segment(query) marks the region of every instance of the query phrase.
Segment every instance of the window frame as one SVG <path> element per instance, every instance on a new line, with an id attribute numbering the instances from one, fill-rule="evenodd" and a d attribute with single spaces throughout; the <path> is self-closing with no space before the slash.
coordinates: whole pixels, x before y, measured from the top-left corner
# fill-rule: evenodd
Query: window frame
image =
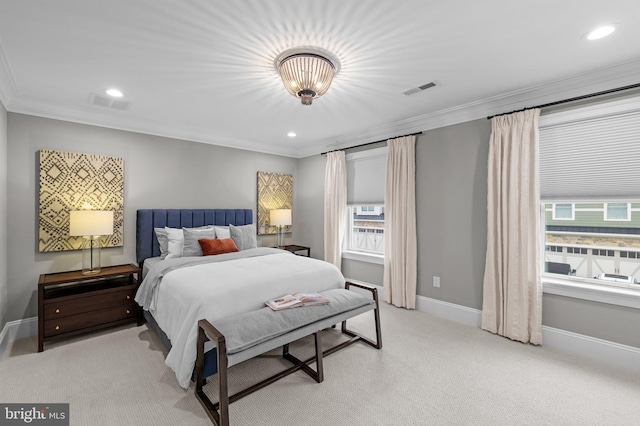
<path id="1" fill-rule="evenodd" d="M 619 221 L 617 222 L 631 221 L 631 203 L 629 202 L 608 202 L 604 203 L 604 221 Z M 622 219 L 618 218 L 610 218 L 608 217 L 609 213 L 609 204 L 626 204 L 626 218 Z"/>
<path id="2" fill-rule="evenodd" d="M 570 221 L 576 220 L 575 219 L 575 204 L 573 203 L 553 203 L 552 206 L 552 220 L 557 221 L 565 220 Z M 556 213 L 557 209 L 556 211 L 558 205 L 570 205 L 571 207 L 571 216 L 570 218 L 564 217 L 558 217 Z"/>
<path id="3" fill-rule="evenodd" d="M 540 217 L 542 222 L 539 249 L 541 258 L 540 267 L 542 284 L 544 293 L 640 309 L 640 285 L 634 288 L 628 288 L 604 285 L 598 280 L 544 273 L 544 268 L 546 233 L 546 219 L 544 205 L 559 201 L 570 201 L 575 203 L 581 201 L 592 202 L 595 194 L 590 190 L 583 195 L 562 199 L 562 193 L 554 193 L 542 194 Z M 586 120 L 599 120 L 604 117 L 610 117 L 622 114 L 635 117 L 640 109 L 640 96 L 633 96 L 615 100 L 607 101 L 542 115 L 539 122 L 539 128 L 541 135 L 543 129 L 552 126 L 562 126 Z M 625 197 L 621 201 L 630 201 L 637 204 L 640 200 L 632 197 Z M 600 195 L 608 194 L 613 198 L 624 196 L 627 194 L 612 194 L 606 192 Z M 581 143 L 579 137 L 573 137 L 572 142 Z M 638 193 L 634 188 L 628 188 L 631 194 Z M 562 174 L 566 175 L 567 171 L 563 169 Z M 631 208 L 630 212 L 638 211 Z"/>

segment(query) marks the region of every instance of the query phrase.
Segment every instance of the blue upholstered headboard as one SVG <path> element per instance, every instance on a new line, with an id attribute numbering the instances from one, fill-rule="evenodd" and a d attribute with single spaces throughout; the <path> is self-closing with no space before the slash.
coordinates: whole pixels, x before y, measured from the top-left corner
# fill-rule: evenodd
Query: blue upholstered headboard
<path id="1" fill-rule="evenodd" d="M 138 264 L 142 266 L 143 261 L 150 257 L 155 257 L 160 255 L 159 245 L 153 228 L 159 227 L 188 228 L 209 225 L 225 226 L 231 224 L 238 226 L 253 223 L 253 213 L 251 209 L 142 209 L 137 211 L 136 234 L 136 257 Z"/>

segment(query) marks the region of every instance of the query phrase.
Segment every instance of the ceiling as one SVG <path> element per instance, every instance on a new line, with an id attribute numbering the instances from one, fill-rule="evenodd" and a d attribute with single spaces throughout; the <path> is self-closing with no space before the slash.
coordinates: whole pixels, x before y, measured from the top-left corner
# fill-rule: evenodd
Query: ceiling
<path id="1" fill-rule="evenodd" d="M 175 0 L 0 0 L 0 99 L 8 111 L 296 157 L 446 125 L 612 87 L 640 82 L 640 3 L 636 0 L 540 0 L 533 2 L 506 0 L 465 1 L 437 0 L 247 0 L 241 1 Z M 342 64 L 327 94 L 305 107 L 285 90 L 274 67 L 274 60 L 285 49 L 308 46 L 330 50 Z M 129 107 L 123 110 L 90 104 L 91 93 L 102 96 L 109 87 L 120 88 Z M 591 28 L 612 23 L 620 25 L 613 36 L 590 42 L 583 37 Z M 432 81 L 437 86 L 407 97 L 403 92 Z M 294 139 L 286 136 L 291 130 L 298 134 Z"/>

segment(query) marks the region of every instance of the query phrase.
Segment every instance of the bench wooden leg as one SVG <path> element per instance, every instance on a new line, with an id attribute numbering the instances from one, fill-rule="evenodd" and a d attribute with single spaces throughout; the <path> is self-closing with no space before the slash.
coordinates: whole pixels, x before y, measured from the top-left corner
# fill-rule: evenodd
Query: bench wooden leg
<path id="1" fill-rule="evenodd" d="M 319 383 L 323 381 L 324 377 L 323 372 L 323 355 L 321 339 L 321 331 L 314 333 L 315 351 L 315 357 L 302 361 L 289 353 L 289 344 L 283 345 L 283 357 L 297 366 L 303 371 Z M 316 370 L 314 371 L 308 364 L 315 361 L 316 365 Z"/>
<path id="2" fill-rule="evenodd" d="M 226 343 L 224 336 L 206 320 L 200 320 L 198 323 L 198 337 L 196 367 L 196 382 L 195 393 L 197 398 L 203 406 L 209 417 L 217 426 L 229 426 L 229 404 L 227 370 Z M 207 335 L 215 340 L 217 350 L 218 372 L 219 402 L 214 404 L 203 391 L 204 379 L 203 375 L 204 365 L 204 344 L 208 340 Z"/>
<path id="3" fill-rule="evenodd" d="M 348 329 L 347 328 L 347 320 L 343 321 L 341 329 L 342 333 L 349 335 L 363 341 L 365 343 L 378 349 L 382 349 L 382 340 L 379 309 L 379 301 L 377 288 L 367 285 L 349 282 L 345 282 L 345 288 L 348 289 L 351 287 L 357 287 L 371 292 L 375 303 L 374 316 L 376 335 L 376 342 L 362 335 Z"/>

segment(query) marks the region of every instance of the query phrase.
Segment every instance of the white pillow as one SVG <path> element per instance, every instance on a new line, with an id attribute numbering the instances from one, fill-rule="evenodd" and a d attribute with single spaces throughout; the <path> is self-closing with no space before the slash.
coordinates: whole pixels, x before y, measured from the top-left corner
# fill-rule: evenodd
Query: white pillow
<path id="1" fill-rule="evenodd" d="M 236 226 L 230 224 L 229 226 L 231 237 L 234 241 L 237 247 L 240 251 L 252 248 L 256 248 L 257 244 L 256 231 L 255 224 Z"/>
<path id="2" fill-rule="evenodd" d="M 207 227 L 195 228 L 183 228 L 183 251 L 182 256 L 186 257 L 191 256 L 202 256 L 203 254 L 201 247 L 198 241 L 200 239 L 214 239 L 215 235 L 214 226 L 205 226 Z"/>
<path id="3" fill-rule="evenodd" d="M 167 232 L 168 242 L 168 247 L 167 254 L 165 258 L 166 259 L 181 257 L 183 252 L 183 245 L 184 237 L 182 229 L 180 229 L 165 227 L 165 231 Z"/>
<path id="4" fill-rule="evenodd" d="M 216 226 L 215 228 L 214 226 L 216 237 L 216 238 L 221 239 L 226 239 L 231 238 L 229 227 L 220 227 Z"/>
<path id="5" fill-rule="evenodd" d="M 159 244 L 160 254 L 160 259 L 165 259 L 168 253 L 168 236 L 166 230 L 163 228 L 154 228 L 155 233 Z"/>

